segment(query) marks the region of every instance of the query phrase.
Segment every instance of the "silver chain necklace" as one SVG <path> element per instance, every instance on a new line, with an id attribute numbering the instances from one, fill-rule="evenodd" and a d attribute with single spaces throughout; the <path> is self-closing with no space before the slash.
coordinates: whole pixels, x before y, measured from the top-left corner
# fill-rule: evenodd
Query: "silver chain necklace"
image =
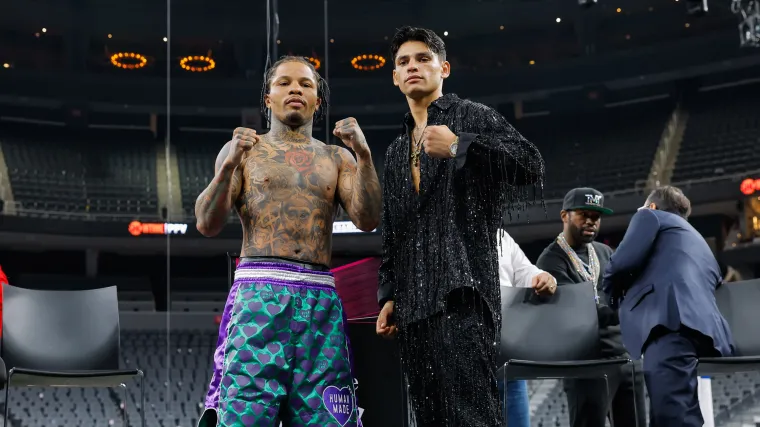
<path id="1" fill-rule="evenodd" d="M 597 290 L 598 278 L 599 278 L 600 268 L 598 257 L 592 244 L 590 243 L 586 245 L 589 256 L 589 261 L 588 268 L 586 268 L 583 262 L 577 254 L 568 243 L 565 238 L 563 233 L 560 233 L 557 239 L 558 243 L 568 256 L 571 262 L 583 280 L 592 282 L 593 286 L 595 301 L 599 304 L 599 298 Z"/>

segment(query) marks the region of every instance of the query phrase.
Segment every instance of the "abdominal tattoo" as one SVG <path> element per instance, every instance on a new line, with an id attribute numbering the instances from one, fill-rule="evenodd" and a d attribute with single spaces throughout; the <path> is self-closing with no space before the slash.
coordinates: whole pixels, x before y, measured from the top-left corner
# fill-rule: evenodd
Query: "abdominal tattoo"
<path id="1" fill-rule="evenodd" d="M 251 151 L 243 163 L 243 188 L 236 205 L 243 224 L 244 236 L 242 256 L 284 256 L 322 264 L 329 264 L 331 252 L 332 225 L 336 210 L 336 196 L 339 165 L 334 162 L 332 152 L 336 147 L 314 143 L 294 131 L 269 137 L 265 136 Z"/>

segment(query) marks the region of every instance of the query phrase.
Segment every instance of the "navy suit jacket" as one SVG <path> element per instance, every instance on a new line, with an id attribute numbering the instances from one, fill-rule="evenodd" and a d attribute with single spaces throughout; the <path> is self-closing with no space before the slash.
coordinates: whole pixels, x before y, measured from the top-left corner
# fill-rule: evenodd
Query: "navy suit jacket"
<path id="1" fill-rule="evenodd" d="M 682 325 L 697 331 L 712 339 L 714 348 L 725 356 L 733 354 L 733 340 L 727 323 L 719 311 L 715 298 L 715 290 L 722 280 L 718 263 L 704 238 L 683 218 L 673 213 L 645 208 L 640 210 L 634 215 L 621 243 L 612 256 L 604 274 L 602 288 L 610 300 L 610 306 L 619 308 L 619 315 L 624 345 L 634 359 L 639 359 L 652 330 L 659 325 L 673 331 L 678 331 Z"/>

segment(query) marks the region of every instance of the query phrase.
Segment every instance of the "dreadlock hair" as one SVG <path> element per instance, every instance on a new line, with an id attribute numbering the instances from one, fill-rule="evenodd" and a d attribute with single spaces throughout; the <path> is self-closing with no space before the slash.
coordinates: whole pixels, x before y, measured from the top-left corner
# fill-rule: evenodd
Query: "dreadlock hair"
<path id="1" fill-rule="evenodd" d="M 312 72 L 317 86 L 317 93 L 318 97 L 321 101 L 320 107 L 314 112 L 313 122 L 316 123 L 324 117 L 324 112 L 329 105 L 329 99 L 330 93 L 328 84 L 317 71 L 313 64 L 304 57 L 288 55 L 282 57 L 265 71 L 264 81 L 262 86 L 260 104 L 261 102 L 261 110 L 265 115 L 267 122 L 267 127 L 271 126 L 270 119 L 270 110 L 266 105 L 265 99 L 266 95 L 270 93 L 271 86 L 273 78 L 277 69 L 281 64 L 289 62 L 297 62 L 308 66 Z"/>

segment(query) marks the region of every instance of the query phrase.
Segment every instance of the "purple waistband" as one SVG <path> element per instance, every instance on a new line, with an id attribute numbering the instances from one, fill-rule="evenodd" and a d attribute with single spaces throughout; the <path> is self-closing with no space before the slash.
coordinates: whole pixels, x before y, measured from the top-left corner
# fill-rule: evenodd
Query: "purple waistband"
<path id="1" fill-rule="evenodd" d="M 323 271 L 306 268 L 293 264 L 273 261 L 271 262 L 265 262 L 259 261 L 247 262 L 241 261 L 236 270 L 276 270 L 300 273 L 309 274 L 322 275 L 320 276 L 332 277 L 333 273 L 330 271 Z"/>

